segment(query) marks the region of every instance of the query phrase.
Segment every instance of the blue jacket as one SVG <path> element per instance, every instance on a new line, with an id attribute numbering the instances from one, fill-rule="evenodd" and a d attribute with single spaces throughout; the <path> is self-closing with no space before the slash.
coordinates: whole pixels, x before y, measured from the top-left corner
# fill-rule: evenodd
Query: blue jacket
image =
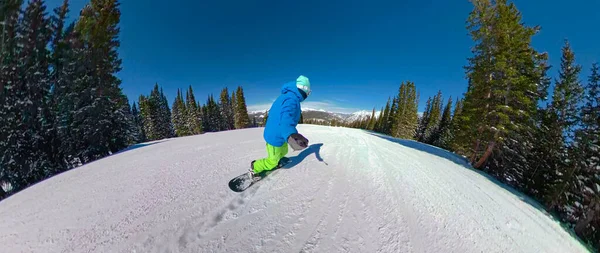
<path id="1" fill-rule="evenodd" d="M 304 99 L 297 87 L 295 81 L 284 85 L 281 90 L 281 94 L 272 105 L 268 113 L 268 117 L 264 132 L 264 138 L 267 143 L 273 146 L 278 147 L 282 146 L 287 143 L 287 138 L 292 134 L 297 132 L 296 127 L 300 119 L 301 113 L 301 108 L 300 104 Z"/>

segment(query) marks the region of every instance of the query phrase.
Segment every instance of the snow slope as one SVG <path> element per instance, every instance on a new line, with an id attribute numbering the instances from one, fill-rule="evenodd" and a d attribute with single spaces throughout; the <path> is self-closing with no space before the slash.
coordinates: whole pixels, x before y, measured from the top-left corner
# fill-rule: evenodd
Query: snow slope
<path id="1" fill-rule="evenodd" d="M 384 138 L 360 130 L 303 125 L 298 128 L 311 140 L 312 147 L 304 151 L 288 154 L 294 162 L 285 169 L 278 170 L 242 194 L 231 192 L 227 186 L 228 180 L 246 170 L 250 161 L 265 154 L 261 129 L 249 129 L 166 140 L 140 146 L 59 175 L 36 185 L 0 202 L 0 252 L 561 252 L 585 252 L 584 248 L 550 218 L 528 203 L 528 199 L 514 194 L 494 183 L 484 176 L 463 166 L 463 159 L 439 149 L 417 143 Z"/>

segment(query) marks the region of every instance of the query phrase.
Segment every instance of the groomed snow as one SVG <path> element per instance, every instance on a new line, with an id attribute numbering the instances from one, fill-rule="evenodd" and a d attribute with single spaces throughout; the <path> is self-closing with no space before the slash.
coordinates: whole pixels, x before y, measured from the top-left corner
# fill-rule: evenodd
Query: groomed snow
<path id="1" fill-rule="evenodd" d="M 303 125 L 298 128 L 314 145 L 302 152 L 289 153 L 293 160 L 290 168 L 278 170 L 242 194 L 231 192 L 227 186 L 228 180 L 246 170 L 250 161 L 265 154 L 261 128 L 215 133 L 156 142 L 120 153 L 51 178 L 0 202 L 0 252 L 512 252 L 586 252 L 583 247 L 550 218 L 528 203 L 528 199 L 513 194 L 482 175 L 461 165 L 462 159 L 438 149 L 409 141 L 398 143 L 360 130 Z"/>

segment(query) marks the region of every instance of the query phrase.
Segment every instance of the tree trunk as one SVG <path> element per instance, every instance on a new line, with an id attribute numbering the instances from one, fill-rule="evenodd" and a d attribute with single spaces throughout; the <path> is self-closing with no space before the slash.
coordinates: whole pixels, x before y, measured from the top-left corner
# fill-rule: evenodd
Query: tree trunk
<path id="1" fill-rule="evenodd" d="M 495 142 L 493 141 L 489 143 L 487 148 L 484 154 L 474 166 L 476 169 L 480 169 L 491 155 L 495 146 Z"/>
<path id="2" fill-rule="evenodd" d="M 477 139 L 474 145 L 473 150 L 473 154 L 472 154 L 470 159 L 470 163 L 473 164 L 475 163 L 476 157 L 480 144 L 480 140 L 478 139 Z"/>

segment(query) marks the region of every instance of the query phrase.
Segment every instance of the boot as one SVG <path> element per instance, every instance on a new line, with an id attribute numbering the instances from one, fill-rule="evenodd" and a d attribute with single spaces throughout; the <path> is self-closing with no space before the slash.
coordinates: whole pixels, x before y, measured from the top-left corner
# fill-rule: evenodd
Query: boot
<path id="1" fill-rule="evenodd" d="M 256 173 L 255 175 L 253 165 L 255 162 L 255 161 L 254 159 L 251 163 L 250 170 L 249 168 L 248 174 L 249 178 L 252 178 L 253 180 L 260 179 L 260 175 L 259 177 Z"/>

